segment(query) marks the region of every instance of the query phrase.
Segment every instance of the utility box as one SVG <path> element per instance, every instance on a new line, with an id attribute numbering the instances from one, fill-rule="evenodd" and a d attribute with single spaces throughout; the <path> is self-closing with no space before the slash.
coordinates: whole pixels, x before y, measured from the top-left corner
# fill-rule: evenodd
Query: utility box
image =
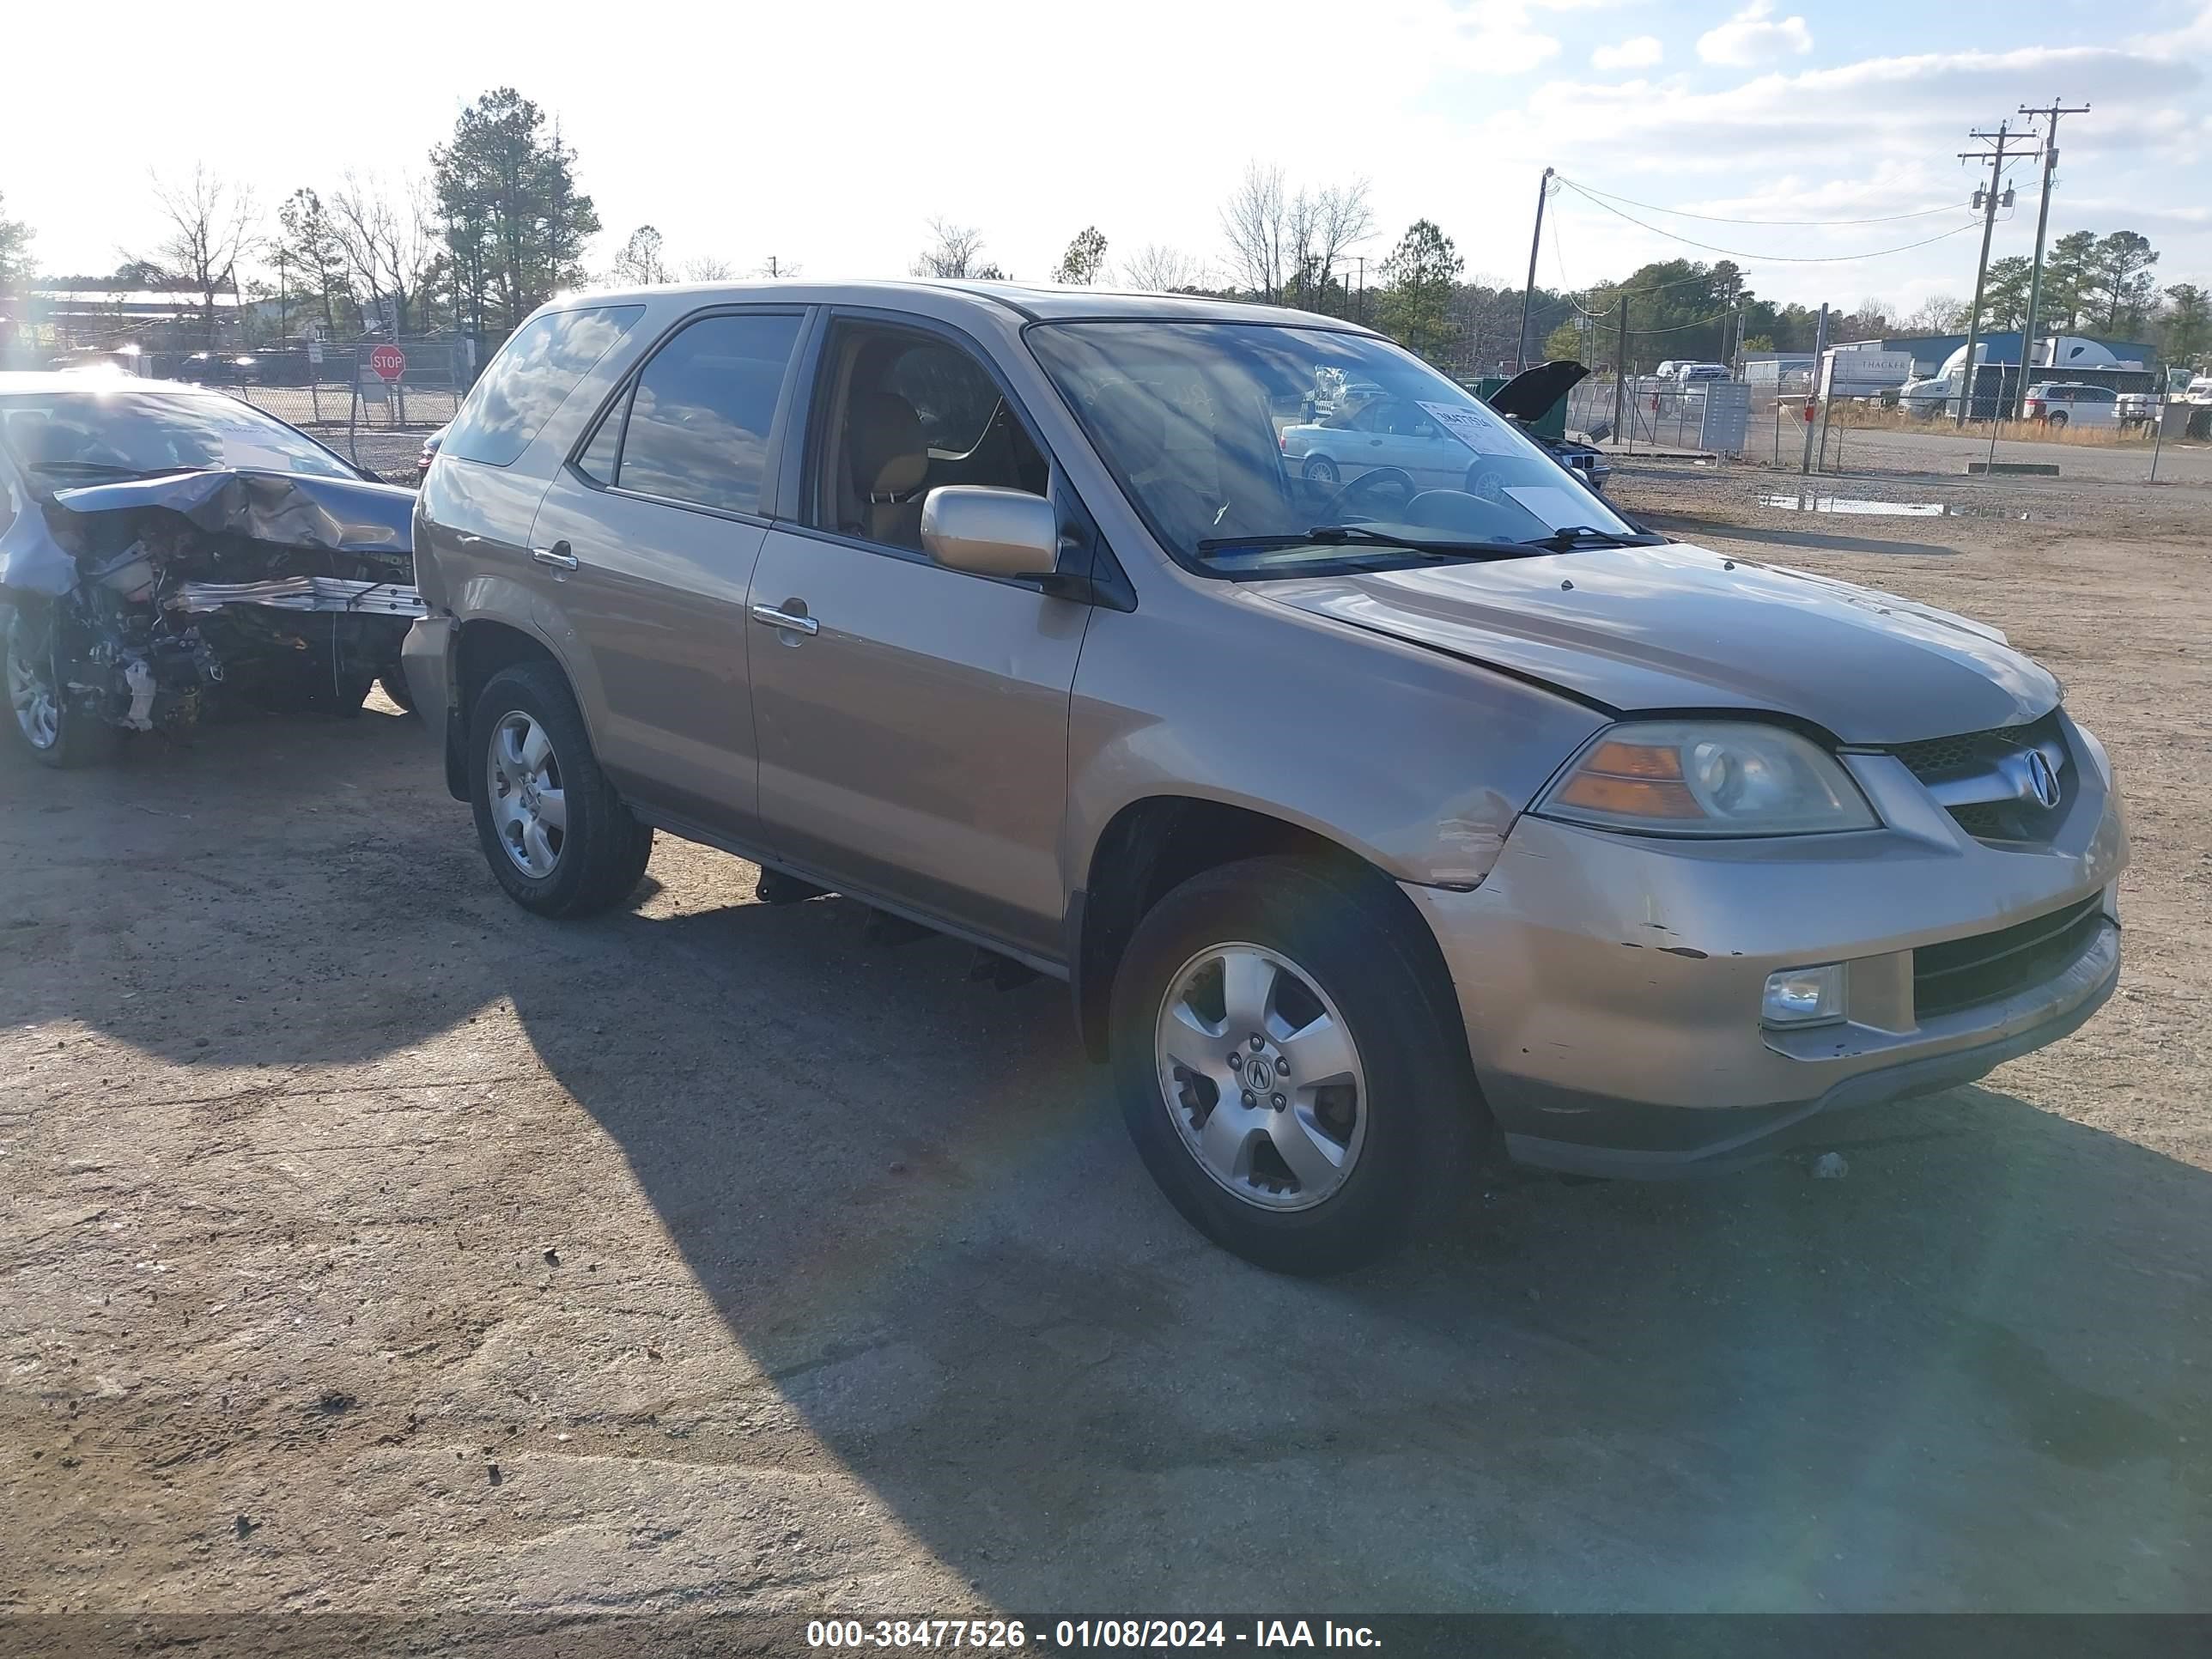
<path id="1" fill-rule="evenodd" d="M 1752 388 L 1742 383 L 1711 381 L 1701 386 L 1704 404 L 1699 447 L 1717 454 L 1740 454 L 1747 447 Z"/>

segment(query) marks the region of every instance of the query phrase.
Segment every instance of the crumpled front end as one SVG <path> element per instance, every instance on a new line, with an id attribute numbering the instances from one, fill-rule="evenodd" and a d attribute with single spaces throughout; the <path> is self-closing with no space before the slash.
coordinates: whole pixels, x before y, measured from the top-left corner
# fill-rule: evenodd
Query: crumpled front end
<path id="1" fill-rule="evenodd" d="M 356 708 L 376 678 L 398 676 L 399 649 L 409 623 L 424 612 L 413 580 L 411 493 L 365 482 L 238 471 L 209 471 L 59 491 L 46 501 L 23 504 L 0 544 L 0 597 L 12 611 L 13 650 L 41 666 L 68 715 L 125 729 L 178 731 L 197 723 L 210 702 L 232 696 L 275 707 Z"/>

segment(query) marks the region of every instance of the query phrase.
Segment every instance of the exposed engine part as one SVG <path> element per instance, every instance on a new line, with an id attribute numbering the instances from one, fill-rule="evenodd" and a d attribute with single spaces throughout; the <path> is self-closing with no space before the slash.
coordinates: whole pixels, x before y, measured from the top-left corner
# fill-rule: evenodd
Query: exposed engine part
<path id="1" fill-rule="evenodd" d="M 143 658 L 131 659 L 125 668 L 124 678 L 131 699 L 128 709 L 121 718 L 121 724 L 131 730 L 149 731 L 153 729 L 152 710 L 157 687 L 154 672 Z"/>

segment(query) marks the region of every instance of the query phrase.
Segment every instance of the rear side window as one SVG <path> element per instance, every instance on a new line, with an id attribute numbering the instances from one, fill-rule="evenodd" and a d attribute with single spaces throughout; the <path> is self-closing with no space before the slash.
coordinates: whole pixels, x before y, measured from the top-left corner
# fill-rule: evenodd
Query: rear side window
<path id="1" fill-rule="evenodd" d="M 751 514 L 758 508 L 768 436 L 802 319 L 797 314 L 737 313 L 705 317 L 685 326 L 662 345 L 640 372 L 624 425 L 618 404 L 579 462 L 586 472 L 621 489 L 722 510 Z M 611 430 L 620 428 L 619 456 L 612 454 Z"/>
<path id="2" fill-rule="evenodd" d="M 473 461 L 504 467 L 520 457 L 582 379 L 642 316 L 642 305 L 593 307 L 547 314 L 527 323 L 511 337 L 485 371 L 447 433 L 442 452 Z"/>

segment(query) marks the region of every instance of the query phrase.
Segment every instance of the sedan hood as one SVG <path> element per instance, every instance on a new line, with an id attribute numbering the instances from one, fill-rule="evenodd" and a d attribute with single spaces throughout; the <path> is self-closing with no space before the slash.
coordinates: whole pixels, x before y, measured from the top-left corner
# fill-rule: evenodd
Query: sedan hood
<path id="1" fill-rule="evenodd" d="M 1846 744 L 1887 744 L 2002 726 L 2037 718 L 2059 701 L 2058 683 L 1990 629 L 1906 599 L 1794 570 L 1732 560 L 1688 544 L 1664 544 L 1425 568 L 1389 573 L 1251 583 L 1247 591 L 1273 602 L 1408 641 L 1551 686 L 1611 712 L 1736 710 L 1784 714 L 1820 727 Z"/>
<path id="2" fill-rule="evenodd" d="M 1525 369 L 1493 392 L 1486 401 L 1498 412 L 1525 422 L 1540 420 L 1589 374 L 1588 367 L 1571 360 L 1557 360 Z"/>

